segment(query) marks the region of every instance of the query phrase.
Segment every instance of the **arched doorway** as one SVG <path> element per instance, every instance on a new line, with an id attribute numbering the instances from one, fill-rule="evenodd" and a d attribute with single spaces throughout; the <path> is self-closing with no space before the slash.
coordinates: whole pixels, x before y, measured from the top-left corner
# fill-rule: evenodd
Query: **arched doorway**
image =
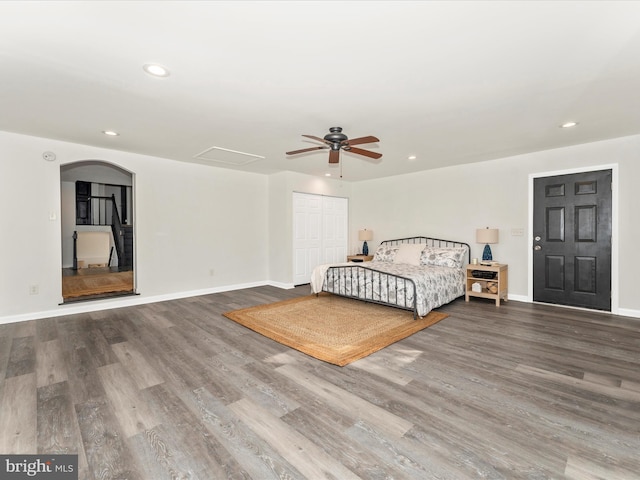
<path id="1" fill-rule="evenodd" d="M 135 294 L 134 267 L 135 259 L 133 191 L 135 178 L 132 173 L 111 163 L 97 160 L 87 160 L 61 166 L 60 178 L 62 254 L 62 295 L 64 303 L 101 299 L 110 297 Z"/>

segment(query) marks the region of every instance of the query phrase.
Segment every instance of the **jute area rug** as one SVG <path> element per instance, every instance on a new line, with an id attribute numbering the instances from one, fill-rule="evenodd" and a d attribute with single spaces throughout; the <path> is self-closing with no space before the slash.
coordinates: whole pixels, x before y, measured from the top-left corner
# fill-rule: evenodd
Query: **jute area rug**
<path id="1" fill-rule="evenodd" d="M 449 315 L 433 311 L 423 318 L 413 319 L 413 312 L 326 294 L 307 296 L 265 305 L 247 308 L 224 313 L 226 317 L 273 340 L 316 358 L 339 366 L 343 366 L 367 356 L 440 321 Z"/>
<path id="2" fill-rule="evenodd" d="M 87 275 L 67 276 L 62 276 L 63 299 L 82 297 L 80 296 L 91 295 L 120 292 L 126 292 L 133 291 L 133 271 L 127 271 L 123 272 L 105 273 Z"/>

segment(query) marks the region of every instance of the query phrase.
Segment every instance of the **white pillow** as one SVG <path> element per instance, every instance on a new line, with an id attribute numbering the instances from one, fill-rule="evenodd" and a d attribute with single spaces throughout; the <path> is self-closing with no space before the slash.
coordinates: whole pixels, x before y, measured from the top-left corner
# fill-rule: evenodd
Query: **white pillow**
<path id="1" fill-rule="evenodd" d="M 419 266 L 422 253 L 423 249 L 425 248 L 425 244 L 401 244 L 395 256 L 394 255 L 393 263 L 399 263 L 412 265 Z"/>

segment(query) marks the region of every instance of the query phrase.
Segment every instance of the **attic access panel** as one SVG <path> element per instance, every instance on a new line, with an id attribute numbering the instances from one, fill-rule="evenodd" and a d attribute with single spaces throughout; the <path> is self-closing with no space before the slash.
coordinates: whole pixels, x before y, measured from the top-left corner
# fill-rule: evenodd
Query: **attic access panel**
<path id="1" fill-rule="evenodd" d="M 240 166 L 249 164 L 261 159 L 265 159 L 264 156 L 248 153 L 232 150 L 220 147 L 213 146 L 194 156 L 194 158 L 211 162 L 220 163 L 228 165 Z"/>

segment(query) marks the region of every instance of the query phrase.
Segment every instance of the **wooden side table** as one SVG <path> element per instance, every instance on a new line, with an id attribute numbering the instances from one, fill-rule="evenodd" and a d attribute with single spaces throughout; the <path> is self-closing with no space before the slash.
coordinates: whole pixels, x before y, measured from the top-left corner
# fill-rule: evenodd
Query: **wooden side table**
<path id="1" fill-rule="evenodd" d="M 373 255 L 351 255 L 347 256 L 347 261 L 350 262 L 365 262 L 370 261 L 373 259 Z"/>
<path id="2" fill-rule="evenodd" d="M 500 306 L 501 299 L 507 302 L 508 290 L 508 265 L 504 264 L 484 265 L 476 265 L 470 264 L 466 266 L 465 299 L 468 303 L 470 297 L 478 297 L 491 299 L 495 300 L 496 306 Z M 477 292 L 472 290 L 472 285 L 478 282 L 481 286 L 481 291 Z M 483 278 L 484 274 L 489 277 L 491 273 L 495 274 L 495 278 Z M 478 272 L 480 276 L 473 276 L 474 271 Z"/>

